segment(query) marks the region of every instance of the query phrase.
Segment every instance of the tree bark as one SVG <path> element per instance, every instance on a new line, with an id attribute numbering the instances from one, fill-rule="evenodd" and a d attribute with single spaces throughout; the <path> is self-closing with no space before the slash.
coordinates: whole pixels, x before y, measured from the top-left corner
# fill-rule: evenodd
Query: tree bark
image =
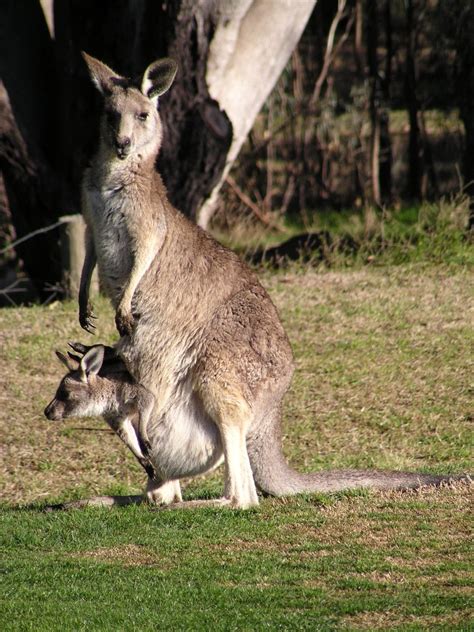
<path id="1" fill-rule="evenodd" d="M 418 119 L 419 106 L 416 89 L 416 43 L 415 12 L 413 0 L 406 0 L 406 66 L 405 89 L 409 120 L 409 173 L 408 192 L 411 198 L 419 200 L 422 196 L 422 187 L 423 165 L 422 147 L 420 141 L 420 133 Z"/>
<path id="2" fill-rule="evenodd" d="M 372 199 L 376 205 L 388 204 L 391 200 L 391 173 L 392 161 L 391 142 L 389 126 L 389 108 L 392 52 L 391 35 L 391 16 L 389 0 L 385 0 L 383 7 L 386 52 L 384 73 L 380 73 L 377 52 L 379 39 L 377 2 L 369 2 L 367 20 L 367 48 L 369 83 L 370 88 L 369 109 L 371 124 L 371 143 L 370 147 L 371 163 Z"/>

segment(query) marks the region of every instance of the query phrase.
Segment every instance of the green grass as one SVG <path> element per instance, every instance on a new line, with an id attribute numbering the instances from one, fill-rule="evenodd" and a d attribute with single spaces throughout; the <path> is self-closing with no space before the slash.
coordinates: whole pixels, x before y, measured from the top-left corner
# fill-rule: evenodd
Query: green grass
<path id="1" fill-rule="evenodd" d="M 420 629 L 468 629 L 469 588 L 472 584 L 469 561 L 469 540 L 462 527 L 468 511 L 465 492 L 446 490 L 432 494 L 370 498 L 366 495 L 328 498 L 323 506 L 316 500 L 265 501 L 258 510 L 245 513 L 213 510 L 177 511 L 155 511 L 145 508 L 130 508 L 122 511 L 92 510 L 47 514 L 31 510 L 5 512 L 2 527 L 6 535 L 3 592 L 6 598 L 2 619 L 7 629 L 36 630 L 207 630 L 238 630 L 283 629 L 322 630 L 367 628 L 415 630 Z"/>
<path id="2" fill-rule="evenodd" d="M 360 268 L 368 264 L 375 266 L 410 264 L 445 264 L 468 266 L 474 266 L 474 250 L 471 237 L 466 234 L 469 212 L 469 197 L 460 195 L 421 205 L 378 209 L 369 206 L 365 208 L 336 210 L 322 209 L 294 216 L 287 216 L 279 222 L 277 212 L 274 221 L 282 230 L 256 224 L 253 218 L 234 218 L 223 234 L 219 229 L 219 215 L 216 221 L 215 233 L 219 239 L 245 256 L 260 248 L 273 246 L 301 233 L 326 231 L 331 237 L 331 246 L 326 249 L 322 263 L 315 255 L 313 266 L 335 269 L 346 268 Z M 342 245 L 347 238 L 353 242 L 353 249 Z"/>
<path id="3" fill-rule="evenodd" d="M 44 504 L 102 493 L 138 493 L 145 480 L 131 456 L 100 420 L 72 420 L 58 425 L 41 416 L 63 372 L 52 351 L 72 339 L 92 340 L 76 326 L 76 305 L 56 303 L 49 306 L 0 310 L 0 360 L 2 364 L 0 419 L 4 451 L 1 469 L 4 505 L 1 514 L 2 592 L 1 619 L 4 630 L 401 630 L 472 630 L 474 620 L 472 534 L 472 487 L 466 484 L 407 493 L 354 492 L 283 499 L 262 499 L 259 508 L 247 512 L 211 509 L 162 511 L 144 506 L 113 510 L 93 509 L 44 513 Z M 277 274 L 263 272 L 263 280 L 279 309 L 293 345 L 297 369 L 284 409 L 284 450 L 293 464 L 301 470 L 356 466 L 457 473 L 472 470 L 473 272 L 464 265 L 415 264 L 330 271 L 293 268 Z M 187 484 L 184 498 L 215 497 L 222 492 L 222 471 Z M 98 341 L 114 341 L 113 314 L 104 300 L 97 300 Z"/>

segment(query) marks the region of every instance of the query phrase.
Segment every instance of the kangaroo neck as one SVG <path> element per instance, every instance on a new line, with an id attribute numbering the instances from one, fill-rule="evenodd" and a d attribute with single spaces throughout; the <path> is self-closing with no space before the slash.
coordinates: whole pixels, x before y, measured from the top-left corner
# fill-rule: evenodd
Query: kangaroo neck
<path id="1" fill-rule="evenodd" d="M 148 186 L 152 179 L 155 172 L 155 163 L 156 155 L 144 156 L 138 153 L 121 160 L 113 154 L 101 147 L 92 162 L 92 168 L 97 184 L 106 185 L 108 187 L 118 188 L 137 185 L 141 188 Z"/>

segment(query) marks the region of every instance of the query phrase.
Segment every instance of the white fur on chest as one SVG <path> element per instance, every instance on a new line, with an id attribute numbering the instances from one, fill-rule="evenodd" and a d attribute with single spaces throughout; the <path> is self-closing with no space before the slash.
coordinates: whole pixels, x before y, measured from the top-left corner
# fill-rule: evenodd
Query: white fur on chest
<path id="1" fill-rule="evenodd" d="M 124 187 L 118 186 L 114 187 L 105 185 L 100 188 L 91 188 L 87 190 L 88 204 L 92 218 L 92 226 L 94 238 L 94 242 L 101 281 L 105 287 L 107 294 L 113 299 L 117 298 L 121 291 L 126 280 L 130 274 L 132 263 L 130 237 L 127 222 L 127 215 L 133 212 L 133 202 L 130 196 L 126 192 Z"/>

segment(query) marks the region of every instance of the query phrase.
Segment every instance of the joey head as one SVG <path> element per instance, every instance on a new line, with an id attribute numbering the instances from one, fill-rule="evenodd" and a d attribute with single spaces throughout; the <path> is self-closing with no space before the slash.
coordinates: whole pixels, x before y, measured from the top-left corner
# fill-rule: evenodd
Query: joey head
<path id="1" fill-rule="evenodd" d="M 149 444 L 146 427 L 154 405 L 154 396 L 143 387 L 134 382 L 124 365 L 119 370 L 115 359 L 111 367 L 104 366 L 104 348 L 101 344 L 90 348 L 81 359 L 71 353 L 67 356 L 58 351 L 56 352 L 58 359 L 68 368 L 68 373 L 62 378 L 53 400 L 49 403 L 44 412 L 48 419 L 57 421 L 73 417 L 102 416 L 136 457 L 150 478 L 154 478 L 154 470 L 148 455 Z"/>

